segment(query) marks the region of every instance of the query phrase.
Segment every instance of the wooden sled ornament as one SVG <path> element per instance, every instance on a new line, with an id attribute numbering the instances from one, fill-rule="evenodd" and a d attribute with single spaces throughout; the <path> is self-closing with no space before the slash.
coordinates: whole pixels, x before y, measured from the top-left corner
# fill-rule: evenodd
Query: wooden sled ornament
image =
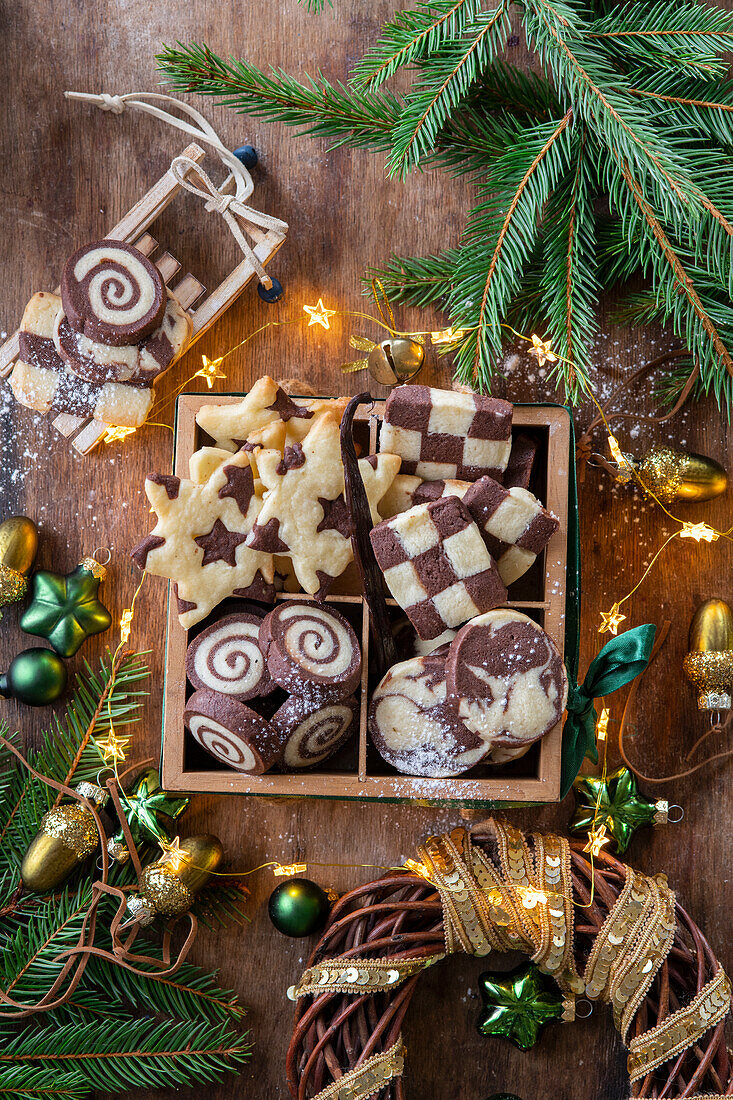
<path id="1" fill-rule="evenodd" d="M 246 256 L 209 295 L 197 277 L 188 271 L 180 279 L 181 264 L 169 251 L 162 249 L 148 229 L 181 191 L 182 187 L 170 168 L 106 235 L 107 238 L 131 243 L 143 254 L 153 259 L 166 285 L 192 320 L 192 336 L 183 354 L 203 335 L 234 302 L 256 274 L 253 264 Z M 263 222 L 275 223 L 275 228 L 257 224 L 255 211 L 251 211 L 251 216 L 236 215 L 239 224 L 253 242 L 252 250 L 261 264 L 266 265 L 274 256 L 284 242 L 288 231 L 287 223 L 268 217 Z M 96 419 L 60 413 L 53 419 L 53 425 L 80 454 L 88 454 L 112 426 Z M 19 354 L 19 329 L 0 348 L 0 377 L 5 378 L 11 373 Z M 181 155 L 198 165 L 205 158 L 205 151 L 197 143 L 191 143 Z M 232 193 L 234 189 L 231 177 L 222 189 L 222 193 Z M 194 176 L 193 165 L 183 175 Z"/>

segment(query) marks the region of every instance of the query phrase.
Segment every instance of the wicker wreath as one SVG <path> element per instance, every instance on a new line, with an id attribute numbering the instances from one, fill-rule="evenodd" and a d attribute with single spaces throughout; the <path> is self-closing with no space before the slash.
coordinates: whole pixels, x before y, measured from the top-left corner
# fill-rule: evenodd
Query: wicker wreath
<path id="1" fill-rule="evenodd" d="M 730 984 L 704 936 L 667 887 L 665 876 L 645 877 L 604 852 L 589 863 L 580 843 L 541 833 L 528 838 L 506 822 L 490 819 L 468 832 L 463 829 L 427 840 L 407 870 L 390 873 L 343 896 L 333 907 L 327 926 L 298 984 L 287 992 L 297 1003 L 296 1019 L 287 1057 L 287 1080 L 293 1098 L 327 1100 L 405 1100 L 401 1027 L 421 971 L 456 950 L 485 956 L 492 950 L 521 949 L 557 981 L 571 1007 L 576 993 L 611 1004 L 615 1023 L 628 1047 L 632 1098 L 691 1098 L 733 1096 L 733 1074 L 723 1033 L 730 1006 Z"/>

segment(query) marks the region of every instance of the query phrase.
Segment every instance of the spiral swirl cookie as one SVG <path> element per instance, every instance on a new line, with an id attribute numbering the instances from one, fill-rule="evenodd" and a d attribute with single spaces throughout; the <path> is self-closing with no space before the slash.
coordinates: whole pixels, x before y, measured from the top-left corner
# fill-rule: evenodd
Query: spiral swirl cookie
<path id="1" fill-rule="evenodd" d="M 284 735 L 269 722 L 243 703 L 211 690 L 195 691 L 188 701 L 184 713 L 184 723 L 196 741 L 217 760 L 237 771 L 253 775 L 263 774 L 281 760 L 285 739 Z"/>
<path id="2" fill-rule="evenodd" d="M 477 617 L 460 630 L 451 644 L 446 661 L 447 690 L 456 698 L 458 712 L 467 726 L 492 746 L 519 748 L 538 740 L 553 728 L 561 718 L 567 699 L 568 683 L 563 661 L 553 641 L 540 626 L 527 616 L 509 609 L 498 609 Z"/>
<path id="3" fill-rule="evenodd" d="M 264 619 L 260 628 L 259 640 L 272 679 L 291 694 L 302 696 L 312 701 L 326 702 L 345 698 L 352 694 L 359 683 L 361 671 L 361 652 L 355 632 L 346 619 L 334 610 L 309 601 L 288 601 L 276 606 Z"/>
<path id="4" fill-rule="evenodd" d="M 248 613 L 238 613 L 223 618 L 194 638 L 187 649 L 186 666 L 188 679 L 196 689 L 212 690 L 242 701 L 271 692 L 275 686 L 268 673 L 266 663 L 258 642 L 261 617 Z"/>
<path id="5" fill-rule="evenodd" d="M 63 308 L 71 328 L 95 341 L 118 346 L 137 344 L 161 324 L 166 305 L 166 293 L 163 279 L 155 266 L 132 245 L 115 240 L 103 240 L 88 244 L 77 250 L 66 262 L 61 279 L 61 295 Z"/>
<path id="6" fill-rule="evenodd" d="M 447 692 L 444 657 L 433 654 L 401 662 L 390 669 L 374 691 L 369 711 L 368 726 L 373 744 L 386 762 L 404 774 L 440 778 L 458 775 L 482 761 L 488 754 L 489 744 L 463 722 Z"/>
<path id="7" fill-rule="evenodd" d="M 355 697 L 324 704 L 292 695 L 276 712 L 271 719 L 272 724 L 281 731 L 286 738 L 281 765 L 287 770 L 298 770 L 316 766 L 337 751 L 354 733 L 358 719 L 359 705 Z"/>

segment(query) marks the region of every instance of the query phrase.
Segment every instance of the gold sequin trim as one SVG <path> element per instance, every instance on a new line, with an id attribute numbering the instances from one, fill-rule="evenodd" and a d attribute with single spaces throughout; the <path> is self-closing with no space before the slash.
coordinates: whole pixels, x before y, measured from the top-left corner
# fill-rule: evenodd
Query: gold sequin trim
<path id="1" fill-rule="evenodd" d="M 366 1100 L 379 1092 L 393 1079 L 402 1075 L 404 1066 L 404 1044 L 400 1036 L 396 1043 L 384 1053 L 370 1057 L 360 1067 L 351 1070 L 317 1094 L 314 1100 Z"/>
<path id="2" fill-rule="evenodd" d="M 440 893 L 444 916 L 444 933 L 447 955 L 459 951 L 478 956 L 484 956 L 500 945 L 494 932 L 487 902 L 470 869 L 470 838 L 465 829 L 459 828 L 448 835 L 430 837 L 417 849 L 429 873 L 429 877 Z"/>
<path id="3" fill-rule="evenodd" d="M 694 1044 L 709 1030 L 720 1022 L 726 1015 L 730 1006 L 731 984 L 723 969 L 719 968 L 714 976 L 689 1004 L 665 1019 L 655 1027 L 632 1041 L 630 1045 L 628 1059 L 628 1071 L 632 1082 L 646 1075 L 668 1060 L 675 1058 Z"/>
<path id="4" fill-rule="evenodd" d="M 305 970 L 297 984 L 288 988 L 287 995 L 292 1002 L 303 996 L 336 992 L 359 995 L 393 989 L 406 980 L 446 957 L 441 953 L 425 958 L 399 959 L 380 958 L 376 959 L 342 959 L 329 960 Z"/>

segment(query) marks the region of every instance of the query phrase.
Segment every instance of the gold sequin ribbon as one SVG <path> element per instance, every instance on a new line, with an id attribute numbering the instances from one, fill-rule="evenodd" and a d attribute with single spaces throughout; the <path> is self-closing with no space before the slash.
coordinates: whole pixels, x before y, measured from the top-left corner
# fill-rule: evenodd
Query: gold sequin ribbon
<path id="1" fill-rule="evenodd" d="M 731 995 L 731 982 L 720 966 L 715 975 L 700 991 L 690 1003 L 665 1019 L 652 1029 L 631 1041 L 627 1065 L 632 1082 L 646 1075 L 668 1060 L 675 1058 L 697 1042 L 699 1038 L 723 1019 L 729 1011 Z"/>
<path id="2" fill-rule="evenodd" d="M 351 1070 L 317 1094 L 314 1100 L 366 1100 L 380 1091 L 393 1079 L 402 1075 L 404 1066 L 404 1045 L 400 1036 L 395 1044 L 388 1050 L 381 1054 L 372 1056 L 357 1068 Z"/>
<path id="3" fill-rule="evenodd" d="M 444 958 L 444 954 L 436 954 L 425 958 L 391 959 L 387 958 L 369 959 L 358 958 L 329 960 L 305 970 L 297 984 L 288 988 L 287 997 L 294 1001 L 306 995 L 320 995 L 326 992 L 334 993 L 359 994 L 372 993 L 395 988 L 404 981 Z"/>
<path id="4" fill-rule="evenodd" d="M 590 1000 L 599 999 L 611 1004 L 616 1026 L 625 1042 L 633 1019 L 672 946 L 675 934 L 675 899 L 663 874 L 651 878 L 626 867 L 626 882 L 597 937 L 585 970 L 585 993 Z"/>

